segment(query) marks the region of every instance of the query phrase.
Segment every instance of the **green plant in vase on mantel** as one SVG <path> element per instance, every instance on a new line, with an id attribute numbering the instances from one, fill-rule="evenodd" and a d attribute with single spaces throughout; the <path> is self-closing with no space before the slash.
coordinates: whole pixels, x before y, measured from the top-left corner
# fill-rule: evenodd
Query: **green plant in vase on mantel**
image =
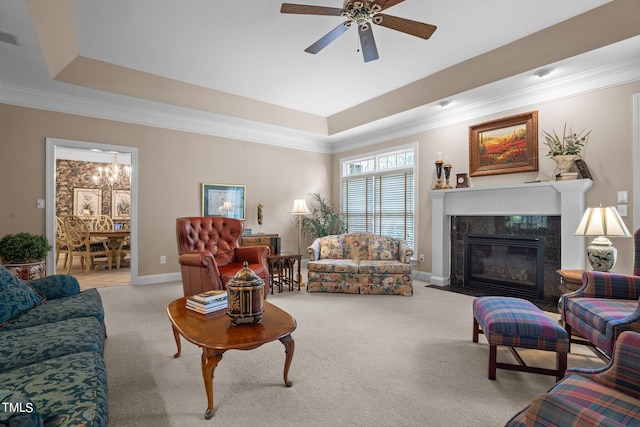
<path id="1" fill-rule="evenodd" d="M 23 232 L 15 234 L 7 234 L 0 239 L 0 260 L 5 267 L 16 275 L 24 280 L 29 280 L 44 276 L 46 274 L 45 265 L 45 261 L 47 254 L 52 248 L 45 236 Z"/>
<path id="2" fill-rule="evenodd" d="M 558 136 L 554 130 L 552 134 L 548 132 L 544 131 L 545 143 L 549 148 L 548 155 L 555 161 L 557 166 L 561 173 L 569 170 L 575 160 L 581 157 L 581 153 L 587 142 L 591 131 L 583 130 L 576 134 L 570 127 L 567 133 L 567 126 L 565 123 L 564 127 L 562 137 Z"/>

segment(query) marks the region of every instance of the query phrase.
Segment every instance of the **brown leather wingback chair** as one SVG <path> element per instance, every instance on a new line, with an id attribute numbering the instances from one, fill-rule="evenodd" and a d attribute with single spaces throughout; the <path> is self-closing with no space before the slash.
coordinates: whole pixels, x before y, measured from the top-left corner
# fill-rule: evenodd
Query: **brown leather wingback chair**
<path id="1" fill-rule="evenodd" d="M 243 266 L 244 261 L 248 261 L 248 267 L 265 281 L 264 294 L 266 299 L 269 289 L 269 278 L 268 267 L 266 258 L 270 253 L 269 246 L 258 246 L 240 247 L 240 240 L 244 227 L 241 221 L 234 219 L 218 217 L 185 217 L 176 219 L 177 242 L 184 294 L 187 296 L 215 289 L 221 290 L 226 289 L 226 284 Z"/>

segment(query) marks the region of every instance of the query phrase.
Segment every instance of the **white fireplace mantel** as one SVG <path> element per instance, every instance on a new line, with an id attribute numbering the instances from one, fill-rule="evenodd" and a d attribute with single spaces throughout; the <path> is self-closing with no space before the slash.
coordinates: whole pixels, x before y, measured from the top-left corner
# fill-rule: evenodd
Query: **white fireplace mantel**
<path id="1" fill-rule="evenodd" d="M 579 179 L 577 180 L 540 182 L 524 184 L 465 188 L 445 190 L 432 190 L 427 193 L 432 200 L 432 269 L 431 284 L 444 286 L 450 283 L 450 272 L 451 216 L 496 216 L 519 215 L 559 215 L 561 219 L 561 269 L 585 269 L 585 238 L 574 234 L 585 208 L 585 193 L 594 183 L 589 179 Z"/>

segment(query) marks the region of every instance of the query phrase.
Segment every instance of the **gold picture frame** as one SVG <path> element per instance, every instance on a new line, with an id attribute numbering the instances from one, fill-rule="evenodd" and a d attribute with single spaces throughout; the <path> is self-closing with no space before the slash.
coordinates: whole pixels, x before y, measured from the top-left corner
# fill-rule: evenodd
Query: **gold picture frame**
<path id="1" fill-rule="evenodd" d="M 210 183 L 202 183 L 202 208 L 201 210 L 202 216 L 215 216 L 231 218 L 241 220 L 245 220 L 245 212 L 246 186 L 242 185 L 212 184 Z"/>
<path id="2" fill-rule="evenodd" d="M 469 127 L 470 176 L 474 177 L 492 175 L 514 173 L 531 172 L 538 171 L 538 135 L 537 110 L 527 113 L 511 116 Z"/>

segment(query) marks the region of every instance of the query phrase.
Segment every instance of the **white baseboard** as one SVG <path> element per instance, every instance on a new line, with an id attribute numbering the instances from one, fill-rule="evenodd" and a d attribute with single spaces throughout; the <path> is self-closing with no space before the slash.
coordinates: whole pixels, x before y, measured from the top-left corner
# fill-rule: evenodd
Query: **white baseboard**
<path id="1" fill-rule="evenodd" d="M 414 279 L 417 280 L 423 281 L 429 283 L 431 282 L 432 273 L 431 272 L 427 272 L 414 270 L 413 272 L 414 276 Z"/>
<path id="2" fill-rule="evenodd" d="M 137 280 L 136 285 L 145 285 L 159 283 L 173 282 L 182 280 L 180 271 L 175 273 L 161 274 L 142 276 L 138 276 Z"/>

